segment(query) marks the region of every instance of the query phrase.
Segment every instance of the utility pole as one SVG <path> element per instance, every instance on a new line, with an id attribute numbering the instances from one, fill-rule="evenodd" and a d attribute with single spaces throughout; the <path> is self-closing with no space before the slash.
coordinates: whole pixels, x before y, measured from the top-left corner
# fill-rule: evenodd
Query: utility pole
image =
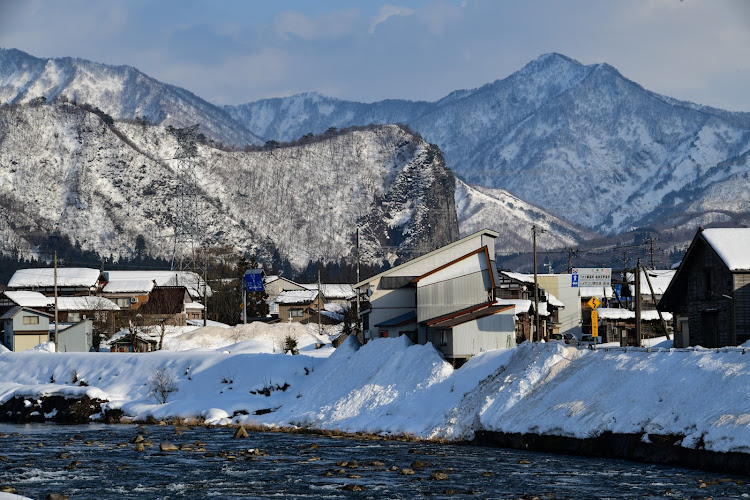
<path id="1" fill-rule="evenodd" d="M 572 257 L 577 256 L 578 250 L 571 247 L 567 249 L 568 251 L 568 260 L 567 273 L 571 275 L 572 269 Z"/>
<path id="2" fill-rule="evenodd" d="M 655 296 L 654 288 L 653 288 L 648 272 L 644 272 L 651 295 L 652 300 L 656 309 L 661 323 L 665 333 L 666 338 L 669 340 L 670 338 L 667 328 L 667 324 L 663 317 L 661 310 L 658 309 L 658 305 Z"/>
<path id="3" fill-rule="evenodd" d="M 55 339 L 55 352 L 59 352 L 59 342 L 58 335 L 59 331 L 58 326 L 58 304 L 57 267 L 57 250 L 54 253 L 54 289 L 55 321 L 54 335 Z"/>
<path id="4" fill-rule="evenodd" d="M 655 238 L 651 237 L 649 237 L 647 241 L 648 241 L 650 249 L 650 262 L 651 266 L 650 267 L 652 270 L 655 269 L 654 254 L 654 244 Z"/>
<path id="5" fill-rule="evenodd" d="M 208 311 L 207 304 L 207 252 L 204 248 L 204 255 L 203 278 L 203 298 L 204 302 L 203 304 L 204 308 L 203 319 L 203 327 L 207 326 L 207 315 Z"/>
<path id="6" fill-rule="evenodd" d="M 361 330 L 360 323 L 360 296 L 359 289 L 355 290 L 356 296 L 356 330 L 355 334 L 358 338 L 361 333 L 361 341 L 364 345 L 364 334 Z M 356 283 L 360 283 L 360 263 L 359 240 L 359 229 L 357 226 L 356 233 Z"/>
<path id="7" fill-rule="evenodd" d="M 541 339 L 539 336 L 539 329 L 540 325 L 538 284 L 537 265 L 537 260 L 536 241 L 537 229 L 536 225 L 532 225 L 533 255 L 534 277 L 534 302 L 535 324 L 535 331 L 530 332 L 530 341 L 533 342 L 535 335 Z"/>
<path id="8" fill-rule="evenodd" d="M 638 347 L 642 345 L 641 316 L 641 303 L 640 280 L 640 275 L 641 265 L 640 258 L 638 258 L 635 271 L 635 333 L 638 344 Z"/>

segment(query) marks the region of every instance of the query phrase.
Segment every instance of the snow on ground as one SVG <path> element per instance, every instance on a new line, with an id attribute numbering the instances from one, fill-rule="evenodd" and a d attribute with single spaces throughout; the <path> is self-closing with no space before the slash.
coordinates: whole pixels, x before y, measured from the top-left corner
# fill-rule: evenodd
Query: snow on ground
<path id="1" fill-rule="evenodd" d="M 323 326 L 319 333 L 317 325 L 304 325 L 297 323 L 280 323 L 270 324 L 259 322 L 238 325 L 234 327 L 215 322 L 209 322 L 208 326 L 204 327 L 195 325 L 179 326 L 165 326 L 163 350 L 174 351 L 184 351 L 196 349 L 207 350 L 225 350 L 229 352 L 262 353 L 283 353 L 287 336 L 295 339 L 299 350 L 315 357 L 327 357 L 333 349 L 330 345 L 330 338 L 340 332 L 341 326 Z M 142 335 L 158 341 L 161 333 L 161 326 L 142 327 Z M 124 329 L 117 333 L 110 341 L 129 335 L 128 329 Z"/>
<path id="2" fill-rule="evenodd" d="M 682 446 L 750 453 L 750 358 L 746 348 L 694 349 L 660 348 L 664 343 L 655 338 L 654 347 L 633 348 L 568 346 L 561 342 L 523 344 L 514 349 L 485 352 L 473 358 L 460 369 L 454 370 L 431 345 L 412 345 L 405 337 L 373 340 L 361 348 L 351 337 L 337 351 L 314 349 L 312 339 L 299 356 L 269 352 L 283 332 L 268 332 L 265 327 L 246 325 L 238 331 L 248 339 L 210 351 L 205 347 L 188 351 L 165 351 L 147 354 L 12 352 L 0 353 L 0 402 L 16 395 L 30 397 L 57 392 L 71 396 L 82 393 L 110 400 L 109 405 L 137 418 L 202 417 L 213 423 L 244 423 L 271 426 L 295 426 L 388 434 L 410 434 L 426 438 L 469 439 L 478 430 L 561 435 L 586 439 L 604 432 L 684 435 Z M 149 394 L 149 377 L 162 366 L 175 376 L 178 389 L 165 404 L 158 404 Z M 204 335 L 214 342 L 215 330 L 196 329 L 183 334 L 185 342 L 199 343 Z M 84 388 L 72 382 L 76 378 L 90 384 Z M 311 332 L 299 331 L 304 340 Z"/>

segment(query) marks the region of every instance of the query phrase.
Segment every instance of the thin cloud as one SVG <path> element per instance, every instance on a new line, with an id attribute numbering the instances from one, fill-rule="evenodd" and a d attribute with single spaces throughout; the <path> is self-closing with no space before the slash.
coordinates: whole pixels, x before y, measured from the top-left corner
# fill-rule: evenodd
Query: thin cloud
<path id="1" fill-rule="evenodd" d="M 382 5 L 377 15 L 371 18 L 369 33 L 373 35 L 378 25 L 386 21 L 393 16 L 409 16 L 415 14 L 417 10 L 409 8 L 390 5 Z"/>

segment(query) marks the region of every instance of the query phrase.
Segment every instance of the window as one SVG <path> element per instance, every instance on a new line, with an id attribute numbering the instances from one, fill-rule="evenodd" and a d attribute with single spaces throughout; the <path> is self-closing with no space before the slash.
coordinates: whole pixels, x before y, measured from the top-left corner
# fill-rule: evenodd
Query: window
<path id="1" fill-rule="evenodd" d="M 444 330 L 440 332 L 440 346 L 447 346 L 448 344 L 448 332 Z"/>
<path id="2" fill-rule="evenodd" d="M 290 316 L 293 317 L 302 317 L 303 315 L 303 309 L 298 308 L 294 308 L 290 310 Z"/>
<path id="3" fill-rule="evenodd" d="M 713 286 L 712 279 L 712 273 L 710 268 L 704 268 L 703 271 L 705 289 L 705 299 L 712 299 L 712 290 Z"/>
<path id="4" fill-rule="evenodd" d="M 129 297 L 121 298 L 123 297 L 119 298 L 114 299 L 116 303 L 119 307 L 124 307 L 129 308 L 131 305 L 131 300 Z"/>
<path id="5" fill-rule="evenodd" d="M 26 325 L 38 325 L 39 323 L 39 317 L 37 316 L 23 316 L 23 324 Z"/>
<path id="6" fill-rule="evenodd" d="M 69 312 L 68 315 L 68 322 L 72 322 L 76 323 L 81 321 L 81 313 L 79 312 Z"/>

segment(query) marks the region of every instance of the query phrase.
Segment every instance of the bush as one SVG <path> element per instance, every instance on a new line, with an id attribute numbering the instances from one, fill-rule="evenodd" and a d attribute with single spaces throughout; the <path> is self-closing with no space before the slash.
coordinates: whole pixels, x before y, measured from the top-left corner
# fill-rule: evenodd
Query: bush
<path id="1" fill-rule="evenodd" d="M 175 375 L 165 367 L 155 368 L 148 382 L 148 387 L 152 395 L 159 404 L 163 404 L 167 402 L 170 394 L 178 391 L 177 380 Z"/>
<path id="2" fill-rule="evenodd" d="M 290 335 L 287 335 L 284 340 L 284 352 L 291 352 L 291 354 L 295 355 L 299 354 L 298 344 L 296 339 Z"/>

